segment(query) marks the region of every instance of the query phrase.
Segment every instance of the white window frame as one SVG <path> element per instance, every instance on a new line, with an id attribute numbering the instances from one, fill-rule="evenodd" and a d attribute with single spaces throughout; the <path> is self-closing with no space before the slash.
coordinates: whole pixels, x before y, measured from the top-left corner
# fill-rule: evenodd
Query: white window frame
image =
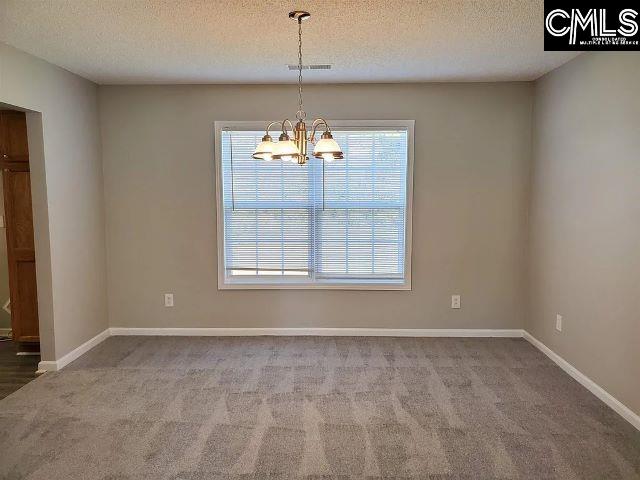
<path id="1" fill-rule="evenodd" d="M 254 277 L 247 279 L 238 278 L 230 279 L 225 275 L 224 240 L 224 208 L 222 194 L 221 132 L 226 129 L 237 130 L 263 130 L 269 121 L 214 121 L 214 149 L 215 193 L 217 225 L 218 290 L 316 289 L 355 290 L 411 290 L 412 238 L 413 184 L 414 144 L 414 120 L 327 120 L 334 130 L 355 128 L 368 129 L 403 128 L 408 132 L 407 145 L 406 199 L 405 222 L 405 250 L 404 281 L 394 282 L 387 280 L 368 280 L 359 282 L 352 279 L 341 281 L 333 279 L 329 281 L 273 278 L 258 279 Z"/>

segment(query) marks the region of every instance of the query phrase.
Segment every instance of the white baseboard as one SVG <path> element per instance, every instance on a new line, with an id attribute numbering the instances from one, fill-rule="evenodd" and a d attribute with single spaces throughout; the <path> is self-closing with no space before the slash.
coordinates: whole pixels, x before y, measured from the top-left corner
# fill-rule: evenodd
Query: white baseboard
<path id="1" fill-rule="evenodd" d="M 616 412 L 635 427 L 636 429 L 640 430 L 640 416 L 635 413 L 625 405 L 576 368 L 529 333 L 524 330 L 524 338 L 546 355 L 563 370 L 582 385 Z"/>
<path id="2" fill-rule="evenodd" d="M 105 330 L 57 360 L 53 361 L 41 361 L 38 365 L 38 371 L 56 371 L 61 369 L 102 342 L 110 336 L 110 331 L 107 329 Z"/>
<path id="3" fill-rule="evenodd" d="M 120 336 L 124 335 L 129 336 L 139 335 L 146 336 L 378 336 L 401 337 L 511 337 L 518 338 L 523 336 L 523 330 L 517 329 L 397 329 L 375 328 L 140 328 L 112 327 L 109 334 Z"/>
<path id="4" fill-rule="evenodd" d="M 10 328 L 0 328 L 0 337 L 10 337 L 12 333 L 12 329 Z"/>
<path id="5" fill-rule="evenodd" d="M 38 370 L 35 372 L 38 374 L 46 372 L 56 371 L 59 370 L 58 365 L 56 361 L 40 361 L 38 364 Z"/>

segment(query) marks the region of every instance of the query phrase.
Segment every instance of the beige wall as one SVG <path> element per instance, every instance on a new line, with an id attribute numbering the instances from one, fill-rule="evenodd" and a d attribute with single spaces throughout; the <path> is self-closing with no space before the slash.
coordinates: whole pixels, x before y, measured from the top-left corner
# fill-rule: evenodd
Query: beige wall
<path id="1" fill-rule="evenodd" d="M 216 230 L 213 155 L 213 125 L 215 120 L 266 120 L 296 113 L 296 86 L 106 86 L 99 89 L 107 222 L 109 314 L 112 327 L 306 327 L 477 328 L 521 328 L 524 321 L 526 212 L 530 149 L 532 86 L 526 83 L 493 84 L 361 85 L 308 86 L 305 90 L 305 104 L 309 113 L 335 119 L 415 119 L 415 143 L 413 234 L 413 292 L 317 291 L 217 291 Z M 462 310 L 450 310 L 450 294 L 462 294 Z M 163 307 L 163 292 L 175 293 L 175 308 Z"/>
<path id="2" fill-rule="evenodd" d="M 617 54 L 584 54 L 536 82 L 531 208 L 530 287 L 531 314 L 526 327 L 532 334 L 634 411 L 640 414 L 640 216 L 640 53 Z M 563 332 L 555 332 L 556 313 L 563 315 Z"/>
<path id="3" fill-rule="evenodd" d="M 59 358 L 108 327 L 107 317 L 104 214 L 103 183 L 100 150 L 97 107 L 97 85 L 55 66 L 0 43 L 0 102 L 30 110 L 28 120 L 38 284 L 38 295 L 42 342 L 41 347 L 43 360 L 51 360 Z"/>

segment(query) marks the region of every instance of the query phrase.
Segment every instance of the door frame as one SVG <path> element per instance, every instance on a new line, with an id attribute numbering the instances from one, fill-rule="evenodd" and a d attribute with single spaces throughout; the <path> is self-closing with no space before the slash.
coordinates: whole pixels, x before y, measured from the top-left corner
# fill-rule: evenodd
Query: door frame
<path id="1" fill-rule="evenodd" d="M 53 308 L 52 273 L 49 220 L 46 177 L 44 147 L 44 136 L 42 116 L 42 112 L 7 103 L 0 102 L 0 109 L 21 111 L 26 114 L 31 184 L 32 207 L 35 251 L 39 328 L 41 360 L 55 360 L 54 314 Z"/>

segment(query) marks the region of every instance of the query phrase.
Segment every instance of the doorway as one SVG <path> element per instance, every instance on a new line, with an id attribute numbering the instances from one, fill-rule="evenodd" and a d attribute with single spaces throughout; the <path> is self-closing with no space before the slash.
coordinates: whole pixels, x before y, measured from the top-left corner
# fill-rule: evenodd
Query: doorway
<path id="1" fill-rule="evenodd" d="M 22 112 L 10 110 L 0 110 L 0 167 L 2 171 L 2 189 L 3 209 L 0 213 L 0 228 L 5 230 L 0 236 L 5 236 L 6 248 L 0 248 L 0 252 L 7 257 L 1 259 L 0 266 L 6 262 L 6 270 L 0 273 L 0 295 L 5 294 L 8 286 L 8 298 L 0 298 L 2 329 L 1 328 L 0 356 L 3 366 L 11 371 L 16 389 L 35 376 L 39 359 L 39 331 L 33 220 L 29 155 L 26 114 Z M 8 378 L 0 383 L 10 390 L 14 385 L 5 385 Z M 7 329 L 6 313 L 10 319 Z"/>

